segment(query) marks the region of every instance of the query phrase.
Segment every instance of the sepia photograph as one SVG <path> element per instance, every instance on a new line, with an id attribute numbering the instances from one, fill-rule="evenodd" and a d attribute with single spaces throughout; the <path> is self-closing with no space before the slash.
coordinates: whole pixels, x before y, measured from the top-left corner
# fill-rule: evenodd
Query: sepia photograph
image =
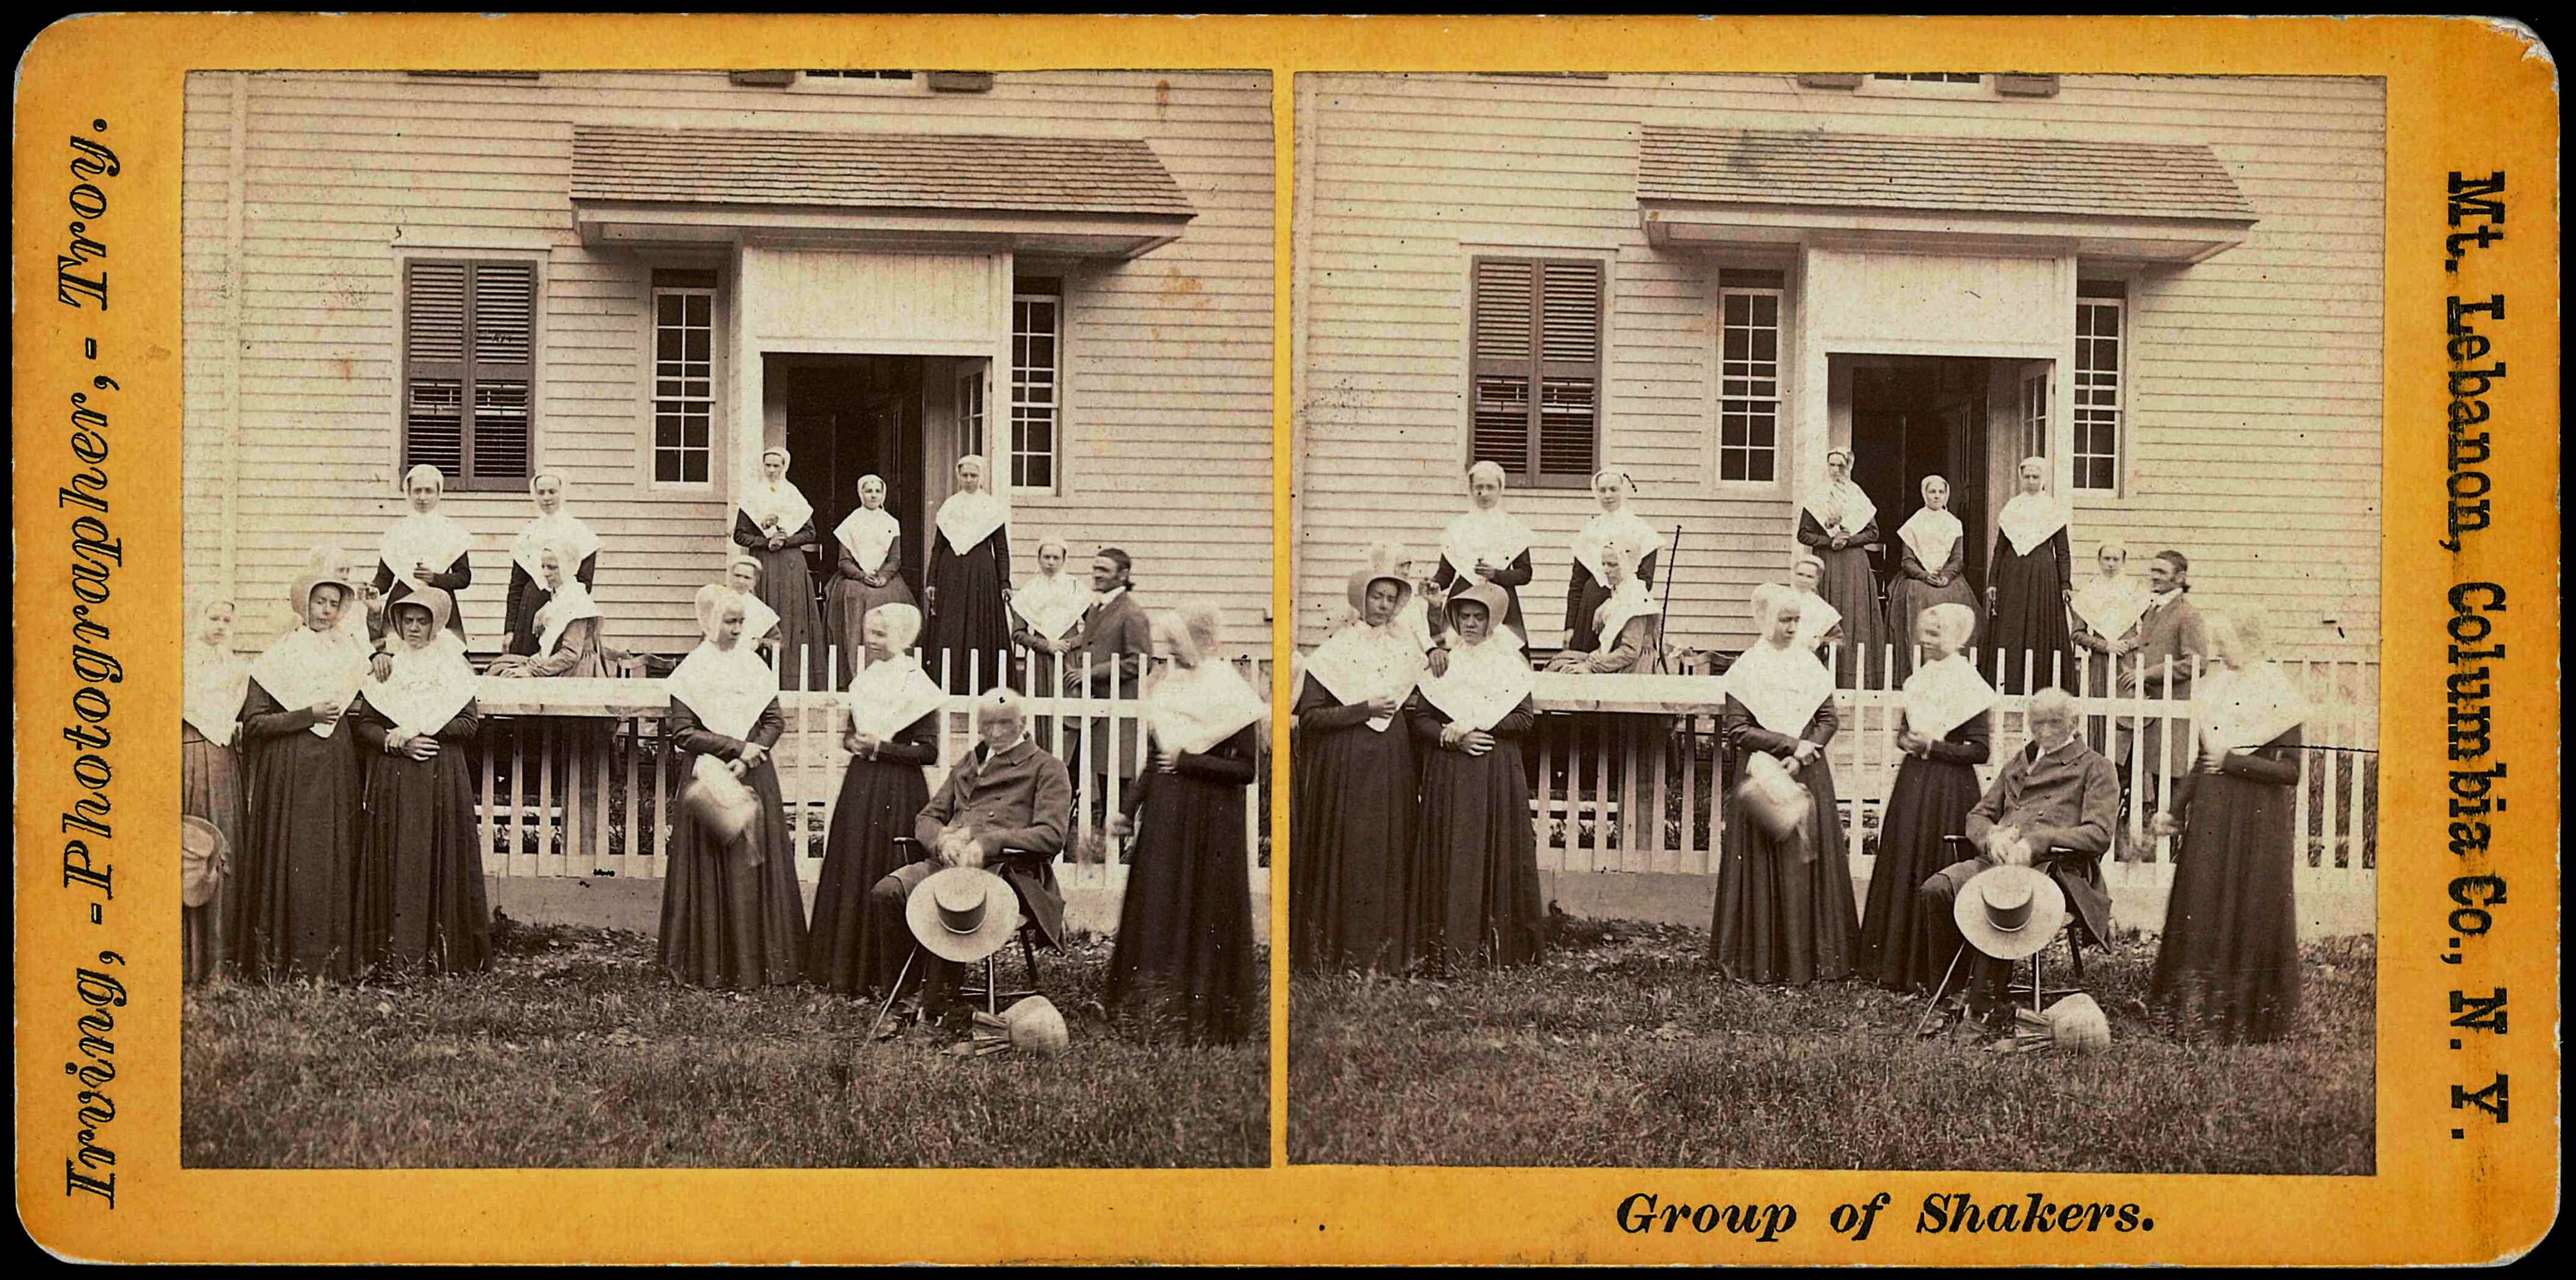
<path id="1" fill-rule="evenodd" d="M 2377 873 L 2386 87 L 2379 78 L 1961 73 L 1299 74 L 1295 86 L 1291 765 L 1288 1159 L 1297 1164 L 2372 1175 L 2377 1169 Z"/>
<path id="2" fill-rule="evenodd" d="M 179 1160 L 190 1168 L 1250 1166 L 1268 1163 L 1274 192 L 1271 76 L 1266 71 L 441 71 L 196 71 L 186 76 L 181 167 L 184 905 Z"/>

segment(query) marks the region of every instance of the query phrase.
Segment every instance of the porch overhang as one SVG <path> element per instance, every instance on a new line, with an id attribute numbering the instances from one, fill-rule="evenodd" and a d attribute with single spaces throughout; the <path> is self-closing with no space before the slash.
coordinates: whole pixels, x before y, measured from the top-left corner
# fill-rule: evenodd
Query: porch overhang
<path id="1" fill-rule="evenodd" d="M 745 245 L 780 248 L 930 252 L 1009 252 L 1030 257 L 1133 259 L 1177 239 L 1188 219 L 1137 215 L 1031 215 L 924 209 L 854 209 L 697 203 L 575 200 L 575 227 L 584 244 L 592 247 L 675 248 Z"/>

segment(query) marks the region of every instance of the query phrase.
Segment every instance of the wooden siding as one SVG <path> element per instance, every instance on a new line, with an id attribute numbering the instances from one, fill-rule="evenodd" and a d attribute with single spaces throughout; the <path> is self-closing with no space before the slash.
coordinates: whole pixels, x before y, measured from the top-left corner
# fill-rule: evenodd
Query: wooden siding
<path id="1" fill-rule="evenodd" d="M 1648 245 L 1635 200 L 1638 133 L 1647 125 L 2207 145 L 2260 218 L 2247 242 L 2194 267 L 2149 269 L 2133 286 L 2124 491 L 2078 499 L 2078 557 L 2108 536 L 2191 554 L 2196 597 L 2212 606 L 2261 601 L 2279 642 L 2316 655 L 2375 656 L 2378 636 L 2384 88 L 2376 79 L 2064 76 L 2056 98 L 1988 100 L 1800 88 L 1791 77 L 1616 74 L 1601 82 L 1482 76 L 1300 76 L 1296 639 L 1316 644 L 1368 542 L 1391 538 L 1426 556 L 1464 497 L 1467 260 L 1477 252 L 1596 252 L 1614 259 L 1603 406 L 1605 464 L 1626 467 L 1641 486 L 1634 509 L 1665 534 L 1686 527 L 1671 595 L 1675 644 L 1735 649 L 1750 639 L 1749 588 L 1786 575 L 1794 477 L 1822 462 L 1785 453 L 1780 485 L 1716 484 L 1714 477 L 1716 274 L 1721 258 Z M 1521 592 L 1537 642 L 1558 641 L 1570 536 L 1596 508 L 1577 490 L 1517 490 L 1509 502 L 1540 535 L 1537 579 Z M 1784 385 L 1783 449 L 1790 448 L 1796 388 Z"/>
<path id="2" fill-rule="evenodd" d="M 719 418 L 714 485 L 676 493 L 643 484 L 650 440 L 649 261 L 580 244 L 569 199 L 574 125 L 1100 136 L 1146 139 L 1198 213 L 1178 240 L 1137 259 L 1065 270 L 1063 492 L 1016 500 L 1019 571 L 1033 574 L 1039 537 L 1124 545 L 1136 554 L 1142 595 L 1159 605 L 1202 594 L 1218 600 L 1241 638 L 1269 604 L 1272 179 L 1269 81 L 1260 73 L 1001 73 L 983 94 L 735 86 L 721 73 L 552 73 L 521 83 L 370 73 L 199 73 L 186 84 L 183 177 L 185 547 L 189 585 L 242 597 L 241 644 L 257 648 L 286 625 L 285 585 L 316 544 L 367 555 L 398 511 L 398 254 L 423 249 L 524 254 L 542 264 L 535 444 L 540 466 L 569 474 L 576 509 L 608 543 L 597 588 L 616 646 L 674 652 L 694 644 L 693 591 L 720 572 L 730 523 L 727 432 L 760 428 Z M 464 615 L 476 645 L 496 644 L 512 533 L 532 513 L 522 494 L 452 492 L 444 507 L 478 537 Z M 720 407 L 734 372 L 719 365 Z"/>

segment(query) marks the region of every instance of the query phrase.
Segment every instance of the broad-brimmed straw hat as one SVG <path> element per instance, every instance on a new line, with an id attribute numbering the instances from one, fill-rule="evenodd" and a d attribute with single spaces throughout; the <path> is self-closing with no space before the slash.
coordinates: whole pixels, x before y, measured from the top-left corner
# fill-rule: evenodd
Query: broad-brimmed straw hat
<path id="1" fill-rule="evenodd" d="M 1046 997 L 1033 995 L 1018 1001 L 997 1016 L 979 1011 L 973 1015 L 972 1048 L 976 1056 L 1013 1051 L 1040 1056 L 1051 1056 L 1065 1049 L 1070 1040 L 1063 1014 Z"/>
<path id="2" fill-rule="evenodd" d="M 1017 896 L 1004 879 L 981 868 L 949 867 L 933 873 L 914 888 L 906 903 L 907 924 L 918 943 L 938 957 L 962 964 L 980 960 L 1000 949 L 1020 923 Z"/>
<path id="3" fill-rule="evenodd" d="M 217 826 L 203 817 L 188 814 L 181 819 L 182 904 L 186 907 L 201 907 L 211 901 L 226 875 L 228 860 L 228 840 Z"/>
<path id="4" fill-rule="evenodd" d="M 1981 952 L 1996 959 L 2017 960 L 2041 951 L 2067 922 L 2065 894 L 2048 875 L 2027 865 L 1999 865 L 1978 873 L 1963 886 L 1954 900 L 1954 918 L 1965 940 Z"/>

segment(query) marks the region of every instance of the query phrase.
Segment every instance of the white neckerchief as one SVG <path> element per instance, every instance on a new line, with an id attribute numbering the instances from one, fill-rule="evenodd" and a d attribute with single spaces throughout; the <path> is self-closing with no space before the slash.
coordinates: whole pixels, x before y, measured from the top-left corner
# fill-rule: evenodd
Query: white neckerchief
<path id="1" fill-rule="evenodd" d="M 1052 575 L 1043 573 L 1014 591 L 1010 604 L 1030 630 L 1044 639 L 1059 639 L 1071 631 L 1081 620 L 1093 602 L 1094 596 L 1088 587 L 1060 571 Z"/>
<path id="2" fill-rule="evenodd" d="M 1374 628 L 1363 621 L 1339 631 L 1307 657 L 1302 675 L 1313 678 L 1346 705 L 1356 705 L 1381 695 L 1400 700 L 1419 682 L 1425 663 L 1425 646 L 1417 646 L 1395 621 Z M 1395 718 L 1391 715 L 1367 720 L 1371 730 L 1384 731 Z"/>
<path id="3" fill-rule="evenodd" d="M 881 509 L 872 510 L 863 506 L 852 511 L 835 529 L 835 537 L 851 554 L 864 572 L 874 573 L 883 565 L 888 551 L 900 534 L 900 523 L 895 517 Z"/>
<path id="4" fill-rule="evenodd" d="M 1626 546 L 1630 552 L 1629 564 L 1633 572 L 1646 554 L 1658 546 L 1655 530 L 1623 506 L 1619 511 L 1598 513 L 1577 532 L 1571 544 L 1572 557 L 1590 573 L 1596 583 L 1607 583 L 1608 574 L 1602 560 L 1605 547 L 1614 541 Z"/>
<path id="5" fill-rule="evenodd" d="M 748 640 L 740 640 L 731 651 L 720 650 L 711 642 L 703 642 L 687 656 L 664 682 L 670 696 L 685 703 L 708 729 L 730 738 L 746 739 L 778 692 L 778 674 L 758 657 Z"/>
<path id="6" fill-rule="evenodd" d="M 2222 751 L 2259 747 L 2306 721 L 2310 706 L 2282 667 L 2267 660 L 2241 672 L 2221 667 L 2214 679 L 2204 680 L 2194 694 L 2204 721 L 2203 740 Z"/>
<path id="7" fill-rule="evenodd" d="M 1803 507 L 1828 534 L 1855 535 L 1875 518 L 1875 505 L 1865 492 L 1852 482 L 1846 480 L 1821 484 Z"/>
<path id="8" fill-rule="evenodd" d="M 812 519 L 813 508 L 795 484 L 783 477 L 773 485 L 763 476 L 747 484 L 737 508 L 766 533 L 773 524 L 777 535 L 792 535 Z"/>
<path id="9" fill-rule="evenodd" d="M 602 612 L 588 591 L 577 578 L 567 577 L 562 588 L 554 593 L 546 604 L 538 609 L 533 619 L 541 632 L 536 653 L 540 655 L 550 654 L 570 623 L 581 619 L 602 617 Z"/>
<path id="10" fill-rule="evenodd" d="M 1202 660 L 1198 666 L 1168 673 L 1146 690 L 1141 711 L 1156 741 L 1173 753 L 1205 753 L 1268 714 L 1267 707 L 1230 661 L 1213 657 Z"/>
<path id="11" fill-rule="evenodd" d="M 1810 651 L 1793 640 L 1789 647 L 1776 647 L 1763 638 L 1734 663 L 1724 675 L 1726 692 L 1747 708 L 1763 728 L 1792 738 L 1802 736 L 1817 710 L 1833 693 L 1833 676 Z"/>
<path id="12" fill-rule="evenodd" d="M 2076 589 L 2071 604 L 2076 615 L 2097 635 L 2106 640 L 2118 640 L 2137 624 L 2156 599 L 2142 584 L 2125 574 L 2095 576 Z"/>
<path id="13" fill-rule="evenodd" d="M 1431 631 L 1427 603 L 1418 589 L 1409 595 L 1390 624 L 1390 629 L 1396 631 L 1413 648 L 1417 655 L 1424 654 L 1436 643 Z"/>
<path id="14" fill-rule="evenodd" d="M 296 711 L 327 700 L 347 704 L 369 671 L 371 654 L 362 646 L 352 644 L 341 631 L 318 632 L 300 624 L 281 637 L 251 665 L 250 676 L 283 710 Z M 338 722 L 313 724 L 309 729 L 318 737 L 331 737 Z"/>
<path id="15" fill-rule="evenodd" d="M 747 646 L 756 643 L 767 636 L 779 623 L 779 615 L 757 596 L 756 592 L 735 591 L 728 582 L 718 585 L 740 601 L 745 614 L 742 642 Z"/>
<path id="16" fill-rule="evenodd" d="M 1915 554 L 1919 563 L 1928 572 L 1940 572 L 1963 533 L 1963 525 L 1954 514 L 1925 507 L 1918 510 L 1900 529 L 1899 537 Z"/>
<path id="17" fill-rule="evenodd" d="M 427 564 L 434 572 L 444 572 L 471 549 L 472 535 L 459 523 L 440 512 L 413 512 L 406 513 L 391 525 L 380 540 L 380 561 L 408 588 L 416 591 L 426 585 L 411 577 L 415 564 Z"/>
<path id="18" fill-rule="evenodd" d="M 1463 646 L 1452 651 L 1445 675 L 1423 677 L 1417 684 L 1425 700 L 1448 716 L 1452 723 L 1470 730 L 1487 731 L 1515 709 L 1535 686 L 1535 676 L 1517 645 L 1503 642 L 1499 634 L 1481 643 Z"/>
<path id="19" fill-rule="evenodd" d="M 512 543 L 511 558 L 532 582 L 543 583 L 541 553 L 548 545 L 555 545 L 571 560 L 561 566 L 568 578 L 577 577 L 580 566 L 601 548 L 601 540 L 587 525 L 559 506 L 552 515 L 541 515 L 524 525 Z"/>
<path id="20" fill-rule="evenodd" d="M 1600 634 L 1598 651 L 1607 651 L 1615 647 L 1619 637 L 1628 622 L 1640 616 L 1658 614 L 1660 610 L 1639 579 L 1632 577 L 1623 581 L 1596 612 L 1595 618 Z"/>
<path id="21" fill-rule="evenodd" d="M 1800 591 L 1801 613 L 1800 622 L 1792 643 L 1801 650 L 1811 653 L 1823 642 L 1823 636 L 1842 620 L 1840 611 L 1818 594 Z"/>
<path id="22" fill-rule="evenodd" d="M 953 493 L 942 503 L 935 520 L 939 535 L 947 541 L 953 554 L 962 555 L 970 552 L 998 530 L 1007 528 L 1010 513 L 1007 505 L 992 493 L 980 491 Z"/>
<path id="23" fill-rule="evenodd" d="M 1459 577 L 1475 582 L 1474 568 L 1480 558 L 1496 568 L 1507 567 L 1529 547 L 1534 539 L 1532 531 L 1513 515 L 1499 507 L 1491 510 L 1472 509 L 1452 519 L 1444 530 L 1441 546 L 1442 555 Z"/>
<path id="24" fill-rule="evenodd" d="M 208 644 L 200 637 L 190 637 L 184 654 L 182 718 L 203 736 L 218 745 L 231 743 L 237 731 L 241 707 L 245 702 L 251 665 L 225 645 Z"/>
<path id="25" fill-rule="evenodd" d="M 885 661 L 865 663 L 854 678 L 843 699 L 853 727 L 882 741 L 892 741 L 896 735 L 942 705 L 947 696 L 945 690 L 923 670 L 918 655 L 907 652 Z"/>
<path id="26" fill-rule="evenodd" d="M 1936 742 L 1995 703 L 1999 695 L 1962 653 L 1949 658 L 1921 665 L 1903 683 L 1905 723 L 1915 734 Z"/>
<path id="27" fill-rule="evenodd" d="M 2006 503 L 1998 515 L 1998 526 L 2012 544 L 2017 555 L 2029 556 L 2060 530 L 2069 527 L 2070 515 L 2065 507 L 2048 494 L 2019 493 Z"/>
<path id="28" fill-rule="evenodd" d="M 434 735 L 474 697 L 477 678 L 465 656 L 433 640 L 421 650 L 402 644 L 390 655 L 392 667 L 386 678 L 366 685 L 363 692 L 369 704 L 407 735 Z"/>

